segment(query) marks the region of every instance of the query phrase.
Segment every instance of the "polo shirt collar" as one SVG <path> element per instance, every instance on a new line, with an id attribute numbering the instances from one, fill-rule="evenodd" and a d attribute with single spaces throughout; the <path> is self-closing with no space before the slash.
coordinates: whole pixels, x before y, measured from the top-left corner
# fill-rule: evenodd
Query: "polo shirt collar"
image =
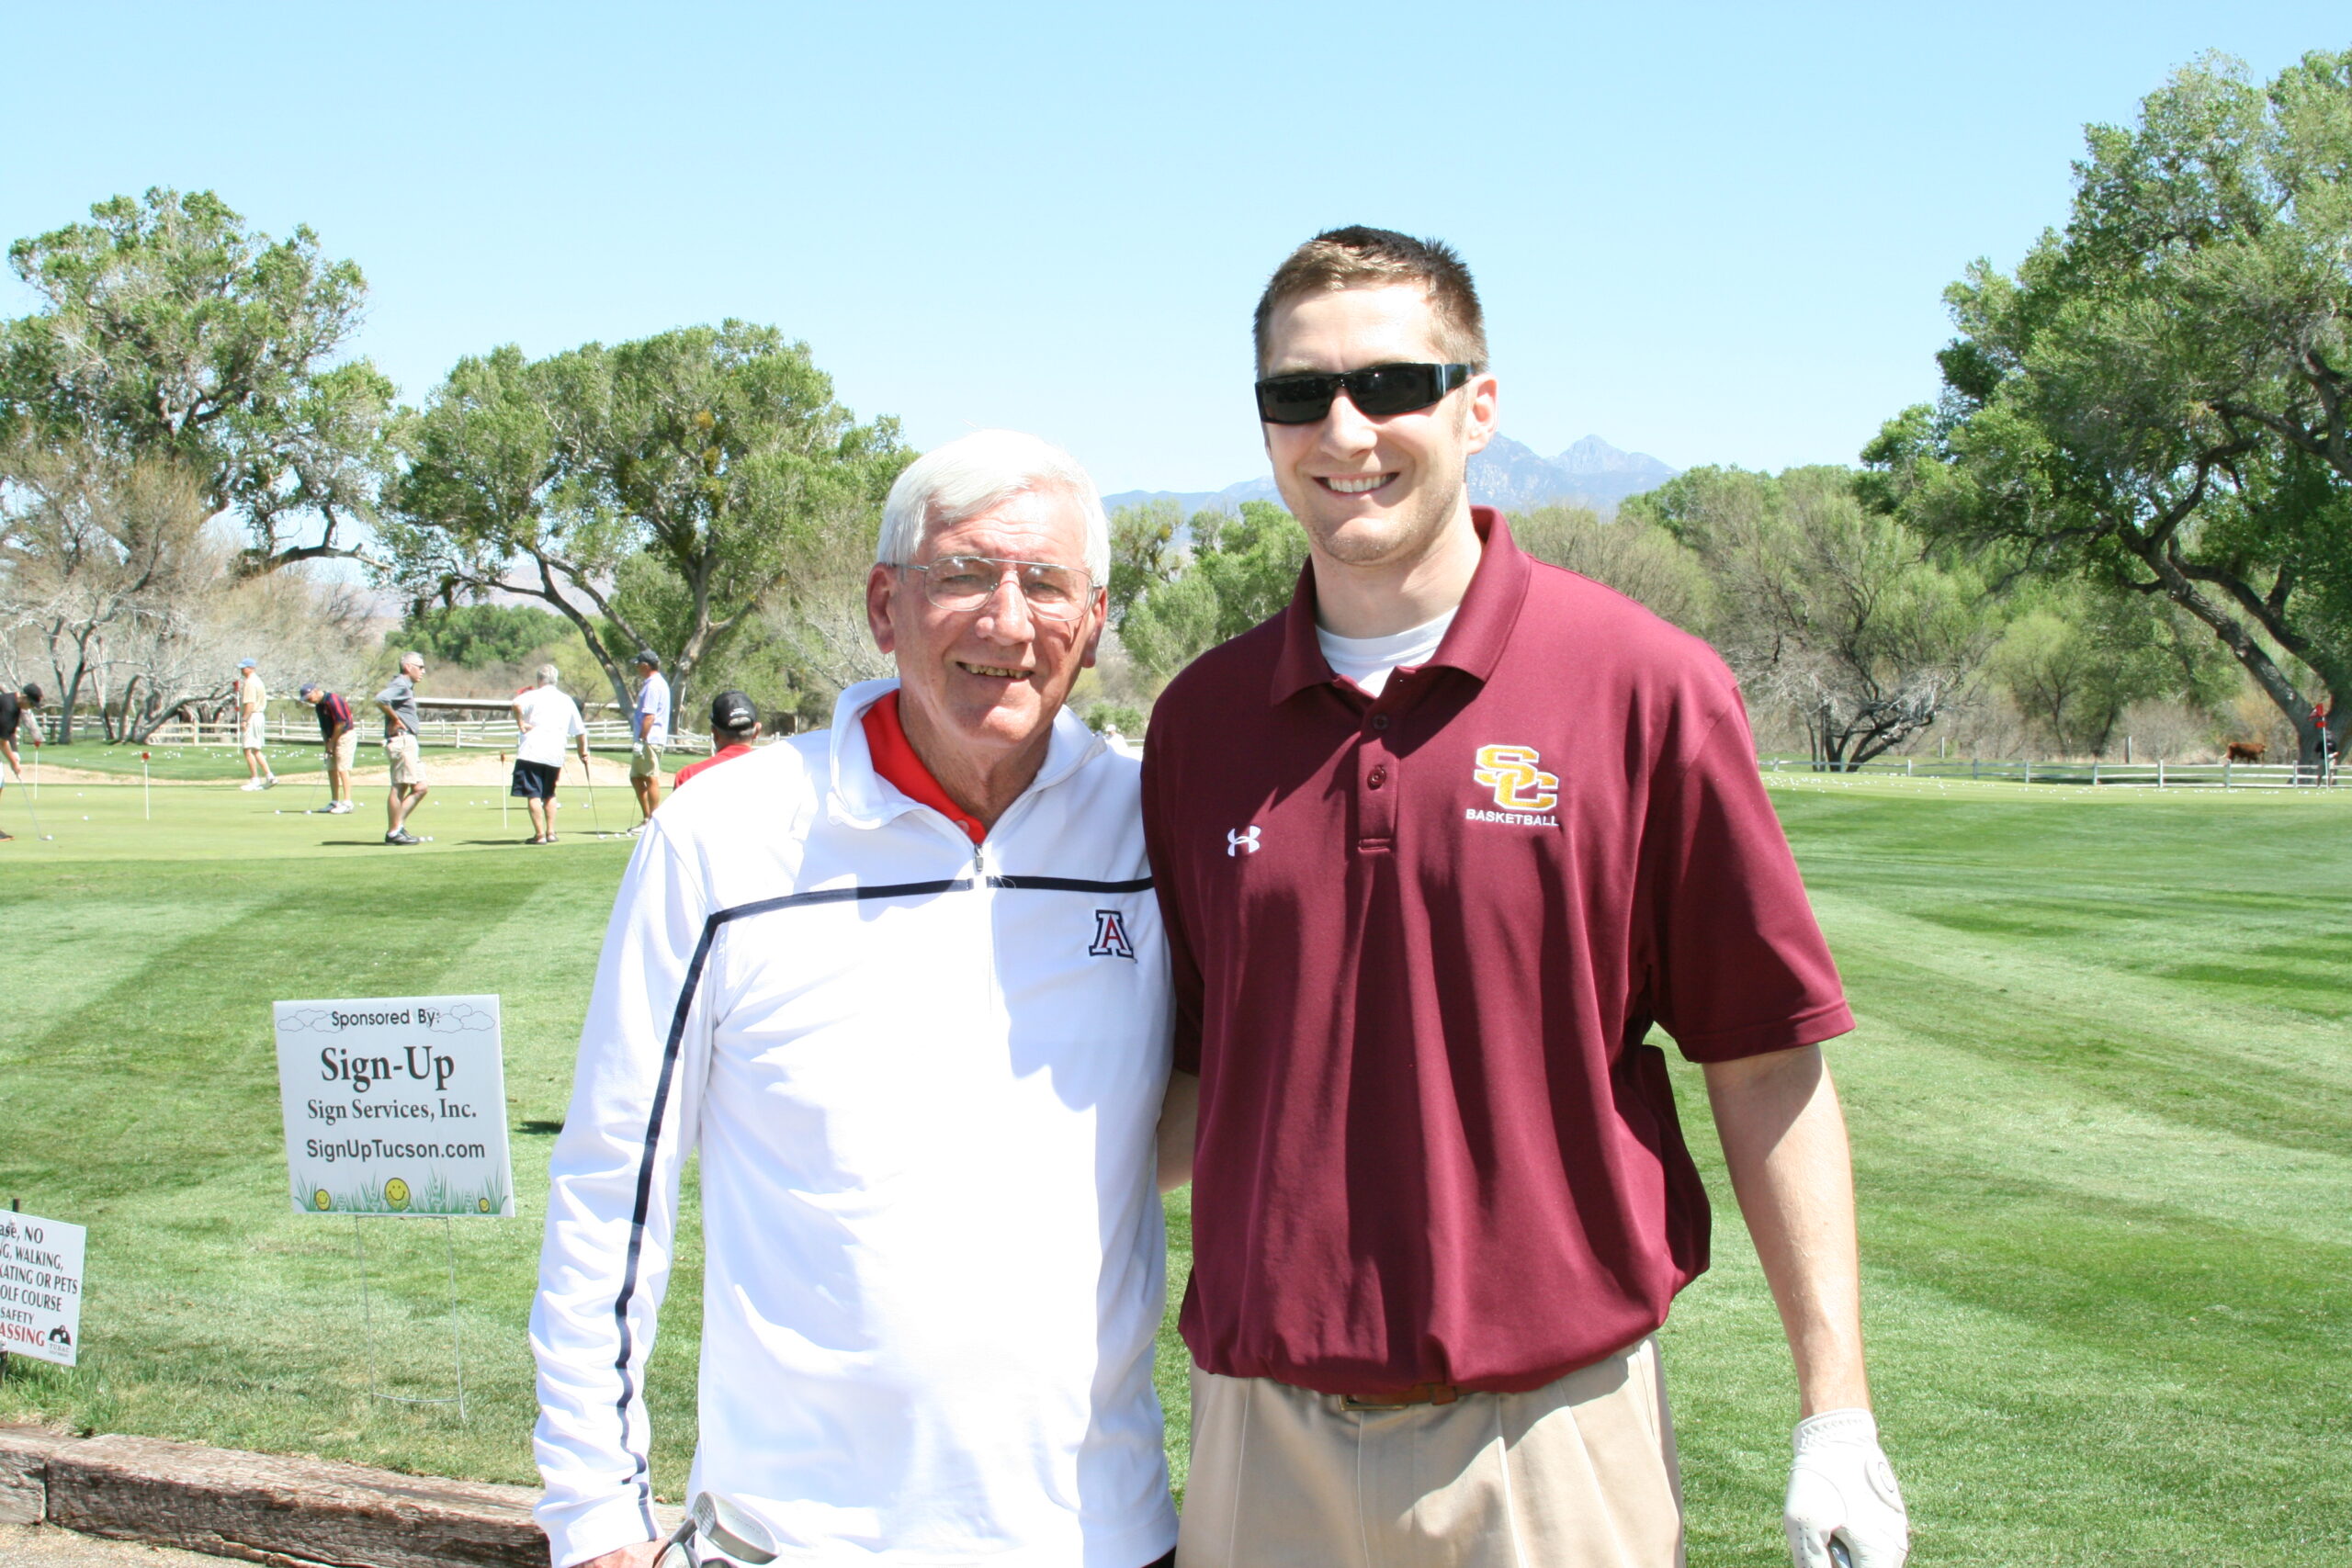
<path id="1" fill-rule="evenodd" d="M 1473 506 L 1472 522 L 1482 541 L 1481 560 L 1439 649 L 1422 668 L 1442 666 L 1463 671 L 1484 683 L 1498 662 L 1525 597 L 1532 572 L 1527 558 L 1517 548 L 1502 513 L 1493 507 Z M 1283 647 L 1274 667 L 1269 703 L 1277 705 L 1308 689 L 1338 680 L 1322 653 L 1317 634 L 1317 601 L 1312 560 L 1302 568 L 1299 582 L 1284 616 Z"/>
<path id="2" fill-rule="evenodd" d="M 896 676 L 855 683 L 842 692 L 836 703 L 830 729 L 828 811 L 832 820 L 853 827 L 878 828 L 922 806 L 876 773 L 863 725 L 864 713 L 888 693 L 901 686 Z M 1065 705 L 1056 716 L 1046 760 L 1023 797 L 1063 782 L 1103 750 L 1102 739 Z"/>

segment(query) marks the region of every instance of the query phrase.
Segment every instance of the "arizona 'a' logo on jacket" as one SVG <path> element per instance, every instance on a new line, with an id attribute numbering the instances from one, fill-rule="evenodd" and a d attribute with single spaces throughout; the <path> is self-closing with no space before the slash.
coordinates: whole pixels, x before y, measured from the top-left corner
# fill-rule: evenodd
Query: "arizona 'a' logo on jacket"
<path id="1" fill-rule="evenodd" d="M 1557 807 L 1559 777 L 1540 769 L 1540 754 L 1534 748 L 1516 745 L 1487 745 L 1477 750 L 1474 779 L 1490 790 L 1497 807 L 1505 811 L 1527 813 L 1547 812 Z"/>
<path id="2" fill-rule="evenodd" d="M 1136 953 L 1126 928 L 1124 912 L 1114 909 L 1098 909 L 1094 911 L 1095 928 L 1093 940 L 1088 950 L 1091 956 L 1114 956 L 1135 960 Z"/>

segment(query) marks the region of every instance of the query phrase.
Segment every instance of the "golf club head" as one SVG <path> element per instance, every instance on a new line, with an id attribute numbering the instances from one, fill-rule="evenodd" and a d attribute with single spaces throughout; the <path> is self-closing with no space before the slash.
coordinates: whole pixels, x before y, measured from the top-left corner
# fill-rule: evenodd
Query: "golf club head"
<path id="1" fill-rule="evenodd" d="M 1828 1542 L 1828 1551 L 1834 1568 L 1854 1568 L 1852 1555 L 1841 1533 L 1832 1533 Z"/>
<path id="2" fill-rule="evenodd" d="M 758 1568 L 774 1562 L 777 1554 L 774 1536 L 763 1525 L 727 1500 L 710 1492 L 702 1492 L 693 1499 L 688 1514 L 696 1532 L 714 1548 L 747 1568 Z"/>

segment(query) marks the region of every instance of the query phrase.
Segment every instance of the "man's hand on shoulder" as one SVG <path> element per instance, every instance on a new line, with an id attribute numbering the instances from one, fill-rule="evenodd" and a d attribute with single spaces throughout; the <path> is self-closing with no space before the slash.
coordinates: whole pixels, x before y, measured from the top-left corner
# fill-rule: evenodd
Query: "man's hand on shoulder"
<path id="1" fill-rule="evenodd" d="M 1906 1510 L 1891 1465 L 1879 1443 L 1873 1416 L 1860 1408 L 1826 1411 L 1800 1422 L 1794 1432 L 1795 1455 L 1784 1507 L 1784 1527 L 1795 1568 L 1843 1568 L 1829 1549 L 1833 1533 L 1841 1537 L 1849 1551 L 1851 1568 L 1903 1568 L 1909 1544 Z"/>
<path id="2" fill-rule="evenodd" d="M 572 1568 L 650 1568 L 662 1543 L 656 1540 L 649 1540 L 619 1548 L 577 1564 Z"/>

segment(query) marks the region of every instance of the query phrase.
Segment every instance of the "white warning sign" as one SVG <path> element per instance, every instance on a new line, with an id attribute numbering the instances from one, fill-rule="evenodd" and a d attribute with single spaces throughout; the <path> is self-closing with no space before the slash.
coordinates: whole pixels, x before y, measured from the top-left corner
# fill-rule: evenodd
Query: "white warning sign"
<path id="1" fill-rule="evenodd" d="M 0 1211 L 0 1350 L 68 1366 L 78 1363 L 81 1300 L 86 1232 L 83 1226 L 24 1213 Z"/>

